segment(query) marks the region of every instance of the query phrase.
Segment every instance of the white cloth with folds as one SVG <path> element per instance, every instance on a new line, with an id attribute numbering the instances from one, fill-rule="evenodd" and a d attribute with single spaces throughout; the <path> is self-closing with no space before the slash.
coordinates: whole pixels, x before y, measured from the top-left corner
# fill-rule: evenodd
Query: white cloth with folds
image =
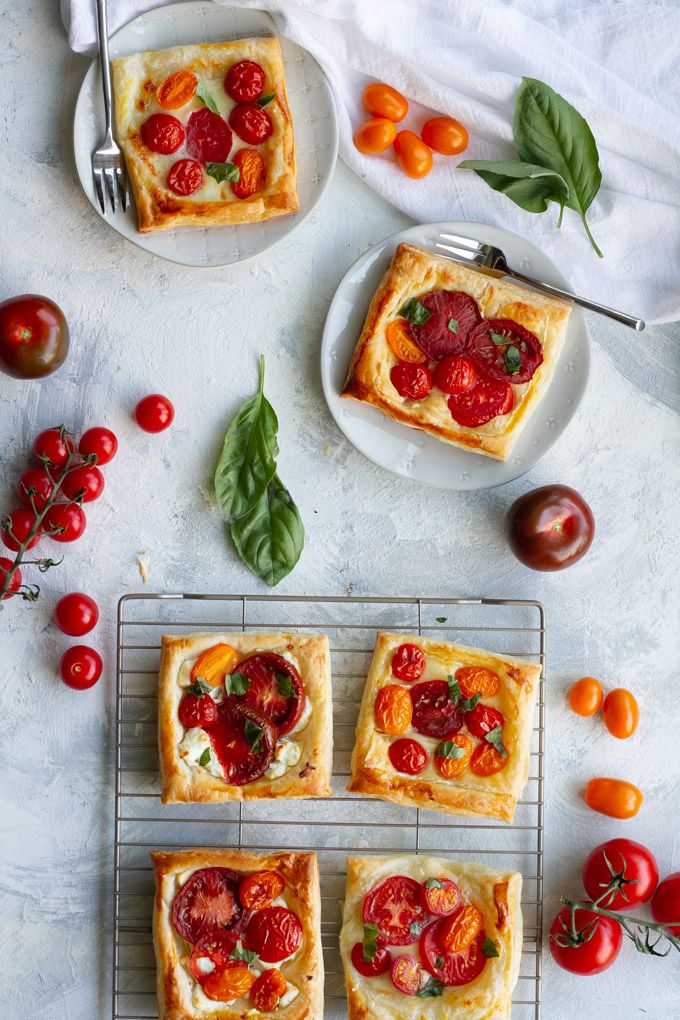
<path id="1" fill-rule="evenodd" d="M 494 223 L 527 237 L 556 261 L 576 292 L 655 322 L 680 319 L 680 6 L 676 3 L 591 1 L 587 6 L 548 0 L 353 0 L 229 0 L 229 5 L 270 10 L 281 32 L 314 54 L 330 80 L 338 106 L 342 158 L 373 190 L 418 221 L 464 220 Z M 522 75 L 541 79 L 569 100 L 589 123 L 598 145 L 604 182 L 587 215 L 591 230 L 605 257 L 599 259 L 587 240 L 577 213 L 567 208 L 561 229 L 555 228 L 559 209 L 552 203 L 545 214 L 530 214 L 487 186 L 474 172 L 455 169 L 461 158 L 488 159 L 515 158 L 511 129 L 515 94 Z M 365 115 L 360 96 L 367 81 L 385 80 L 407 96 L 412 106 L 402 126 L 418 131 L 424 120 L 436 113 L 453 116 L 467 126 L 471 142 L 463 157 L 436 156 L 433 172 L 418 182 L 401 174 L 391 152 L 378 157 L 364 157 L 353 147 L 352 136 Z M 92 53 L 96 45 L 94 0 L 61 0 L 63 15 L 73 50 Z M 110 32 L 156 3 L 145 0 L 108 0 Z"/>

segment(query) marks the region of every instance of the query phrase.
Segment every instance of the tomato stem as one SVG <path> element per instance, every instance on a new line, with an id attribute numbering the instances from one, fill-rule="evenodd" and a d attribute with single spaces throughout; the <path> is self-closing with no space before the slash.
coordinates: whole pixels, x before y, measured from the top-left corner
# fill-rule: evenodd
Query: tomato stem
<path id="1" fill-rule="evenodd" d="M 680 952 L 680 937 L 671 933 L 670 929 L 680 922 L 660 923 L 620 912 L 616 912 L 600 906 L 601 901 L 608 893 L 607 889 L 595 902 L 583 902 L 561 895 L 561 902 L 570 908 L 571 922 L 570 936 L 577 941 L 580 934 L 575 924 L 575 912 L 579 910 L 607 917 L 618 922 L 626 935 L 631 939 L 639 951 L 647 955 L 666 956 L 672 947 Z M 664 939 L 669 943 L 664 953 L 656 950 L 657 944 Z M 659 937 L 652 942 L 650 937 L 655 932 Z"/>

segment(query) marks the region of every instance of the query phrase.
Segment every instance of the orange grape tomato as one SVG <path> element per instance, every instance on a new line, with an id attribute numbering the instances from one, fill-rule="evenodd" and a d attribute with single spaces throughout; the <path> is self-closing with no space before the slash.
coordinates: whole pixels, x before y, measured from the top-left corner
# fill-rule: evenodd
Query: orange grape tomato
<path id="1" fill-rule="evenodd" d="M 432 168 L 433 160 L 431 149 L 413 132 L 406 129 L 398 132 L 393 144 L 398 163 L 402 171 L 408 176 L 414 179 L 420 179 L 426 176 Z"/>
<path id="2" fill-rule="evenodd" d="M 261 1012 L 272 1012 L 278 1007 L 281 996 L 286 992 L 287 984 L 285 977 L 278 968 L 272 967 L 263 972 L 254 983 L 250 991 L 250 998 L 254 1007 Z"/>
<path id="3" fill-rule="evenodd" d="M 268 906 L 281 895 L 285 887 L 285 882 L 276 872 L 268 871 L 257 871 L 245 877 L 239 885 L 239 898 L 242 905 L 246 908 L 252 910 L 258 910 Z"/>
<path id="4" fill-rule="evenodd" d="M 390 119 L 376 117 L 367 120 L 358 128 L 354 135 L 354 145 L 360 152 L 370 155 L 381 153 L 392 145 L 397 134 L 395 125 Z"/>
<path id="5" fill-rule="evenodd" d="M 609 732 L 618 739 L 627 739 L 634 733 L 637 728 L 639 720 L 639 709 L 637 701 L 632 693 L 626 689 L 616 688 L 608 693 L 603 704 L 603 720 Z"/>
<path id="6" fill-rule="evenodd" d="M 367 85 L 362 95 L 362 101 L 366 110 L 374 117 L 386 118 L 393 122 L 401 121 L 407 114 L 409 106 L 408 102 L 402 94 L 387 84 L 378 82 Z"/>
<path id="7" fill-rule="evenodd" d="M 395 319 L 390 322 L 386 329 L 386 337 L 388 344 L 396 356 L 402 361 L 412 363 L 422 363 L 427 360 L 426 355 L 417 347 L 412 338 L 408 321 L 404 319 Z"/>
<path id="8" fill-rule="evenodd" d="M 212 686 L 218 687 L 224 682 L 226 674 L 233 671 L 238 661 L 238 654 L 233 647 L 225 643 L 220 643 L 208 649 L 199 655 L 191 670 L 191 680 L 195 682 L 199 677 Z"/>
<path id="9" fill-rule="evenodd" d="M 444 155 L 455 155 L 464 151 L 467 147 L 469 139 L 467 130 L 460 122 L 452 118 L 444 117 L 433 117 L 422 126 L 421 135 L 424 142 L 433 150 Z"/>
<path id="10" fill-rule="evenodd" d="M 175 72 L 166 77 L 157 89 L 156 96 L 159 105 L 165 109 L 175 110 L 185 105 L 193 98 L 196 91 L 198 81 L 195 75 L 186 69 L 182 69 Z"/>
<path id="11" fill-rule="evenodd" d="M 497 673 L 485 667 L 469 666 L 464 666 L 455 671 L 455 678 L 459 684 L 464 697 L 469 698 L 478 693 L 484 698 L 494 697 L 499 691 L 501 684 L 500 678 Z"/>
<path id="12" fill-rule="evenodd" d="M 459 733 L 454 735 L 448 740 L 441 741 L 434 750 L 434 761 L 436 769 L 444 778 L 451 779 L 460 777 L 470 763 L 473 749 L 471 740 L 464 734 Z"/>
<path id="13" fill-rule="evenodd" d="M 239 170 L 239 180 L 231 182 L 232 193 L 241 199 L 248 198 L 262 189 L 266 181 L 266 169 L 262 154 L 257 149 L 245 148 L 239 150 L 233 157 L 232 161 Z"/>
<path id="14" fill-rule="evenodd" d="M 638 813 L 643 801 L 643 794 L 636 786 L 629 782 L 622 780 L 603 777 L 597 777 L 590 780 L 586 786 L 585 795 L 586 802 L 591 809 L 607 816 L 619 819 L 626 819 L 634 817 Z"/>
<path id="15" fill-rule="evenodd" d="M 377 693 L 374 706 L 374 712 L 376 727 L 382 732 L 392 735 L 404 734 L 410 725 L 412 717 L 412 700 L 408 690 L 403 687 L 392 684 L 381 688 Z"/>
<path id="16" fill-rule="evenodd" d="M 473 903 L 468 903 L 443 924 L 440 930 L 440 940 L 445 949 L 451 953 L 460 953 L 472 943 L 481 930 L 483 923 L 483 917 L 479 909 Z"/>
<path id="17" fill-rule="evenodd" d="M 228 1002 L 248 994 L 255 981 L 255 976 L 249 969 L 245 962 L 229 960 L 221 967 L 206 976 L 202 982 L 202 988 L 208 998 L 214 1001 Z"/>
<path id="18" fill-rule="evenodd" d="M 600 709 L 603 699 L 603 691 L 601 683 L 595 677 L 583 677 L 573 684 L 569 692 L 569 706 L 573 712 L 583 717 L 590 717 Z"/>
<path id="19" fill-rule="evenodd" d="M 503 770 L 507 764 L 509 759 L 508 753 L 504 756 L 492 745 L 485 741 L 477 746 L 472 755 L 469 766 L 472 773 L 479 776 L 487 776 L 492 775 Z"/>

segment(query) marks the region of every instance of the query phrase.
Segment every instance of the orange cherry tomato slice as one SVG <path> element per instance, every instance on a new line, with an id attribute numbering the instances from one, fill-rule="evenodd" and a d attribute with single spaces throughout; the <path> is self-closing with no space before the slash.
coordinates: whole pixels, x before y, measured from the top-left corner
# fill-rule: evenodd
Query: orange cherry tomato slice
<path id="1" fill-rule="evenodd" d="M 191 679 L 194 683 L 199 677 L 212 686 L 216 687 L 224 683 L 225 676 L 233 671 L 238 661 L 238 654 L 233 647 L 225 643 L 220 643 L 208 649 L 197 658 L 191 670 Z"/>
<path id="2" fill-rule="evenodd" d="M 407 115 L 409 104 L 405 97 L 394 88 L 384 83 L 376 82 L 366 86 L 362 95 L 362 101 L 366 110 L 374 117 L 386 118 L 393 122 L 401 121 Z"/>
<path id="3" fill-rule="evenodd" d="M 231 190 L 236 197 L 243 199 L 250 197 L 262 189 L 266 181 L 267 175 L 263 156 L 257 149 L 245 148 L 238 151 L 233 158 L 233 163 L 239 168 L 239 180 L 231 182 Z"/>
<path id="4" fill-rule="evenodd" d="M 586 786 L 585 795 L 586 802 L 591 809 L 607 816 L 619 819 L 626 819 L 634 817 L 638 813 L 643 801 L 643 794 L 635 785 L 627 781 L 604 777 L 597 777 L 590 780 Z"/>
<path id="5" fill-rule="evenodd" d="M 285 977 L 278 968 L 270 968 L 263 972 L 254 983 L 250 991 L 250 998 L 254 1008 L 264 1013 L 275 1011 L 278 1006 L 282 995 L 286 992 L 287 984 Z"/>
<path id="6" fill-rule="evenodd" d="M 472 773 L 479 776 L 489 776 L 494 774 L 503 770 L 507 764 L 509 759 L 509 755 L 504 756 L 490 744 L 485 741 L 477 746 L 472 755 L 469 766 Z"/>
<path id="7" fill-rule="evenodd" d="M 600 709 L 603 701 L 603 691 L 601 683 L 594 677 L 582 677 L 573 684 L 569 692 L 569 706 L 574 713 L 584 717 L 590 717 Z"/>
<path id="8" fill-rule="evenodd" d="M 468 766 L 472 757 L 473 749 L 471 740 L 464 734 L 459 733 L 454 735 L 448 740 L 441 741 L 434 750 L 434 761 L 436 769 L 444 778 L 450 779 L 459 778 Z"/>
<path id="9" fill-rule="evenodd" d="M 440 940 L 447 951 L 451 953 L 460 953 L 472 943 L 482 929 L 483 917 L 479 909 L 472 903 L 466 904 L 446 922 L 442 924 L 440 931 Z"/>
<path id="10" fill-rule="evenodd" d="M 417 347 L 412 338 L 408 321 L 404 319 L 395 319 L 388 324 L 385 335 L 388 344 L 394 353 L 401 361 L 409 363 L 424 363 L 427 359 L 426 355 Z"/>
<path id="11" fill-rule="evenodd" d="M 194 74 L 184 69 L 175 72 L 166 77 L 157 89 L 156 96 L 159 105 L 165 109 L 175 110 L 185 105 L 193 98 L 196 91 L 198 80 Z"/>
<path id="12" fill-rule="evenodd" d="M 222 968 L 217 969 L 205 977 L 202 983 L 203 990 L 207 997 L 213 1001 L 228 1002 L 248 994 L 255 981 L 255 976 L 249 969 L 246 963 L 242 961 L 230 961 L 226 962 Z"/>
<path id="13" fill-rule="evenodd" d="M 431 149 L 413 132 L 406 129 L 398 132 L 393 144 L 398 164 L 403 172 L 413 179 L 422 179 L 432 170 L 433 160 Z"/>
<path id="14" fill-rule="evenodd" d="M 409 692 L 406 688 L 391 684 L 380 689 L 377 694 L 374 706 L 374 714 L 376 726 L 380 731 L 392 735 L 404 734 L 411 724 L 412 716 L 412 702 Z"/>
<path id="15" fill-rule="evenodd" d="M 482 698 L 494 697 L 499 691 L 501 684 L 500 678 L 497 673 L 485 667 L 465 666 L 456 670 L 455 677 L 465 698 L 469 698 L 478 692 Z"/>
<path id="16" fill-rule="evenodd" d="M 268 871 L 258 871 L 249 875 L 242 880 L 239 887 L 239 898 L 243 907 L 252 910 L 258 910 L 268 906 L 281 895 L 285 887 L 285 882 L 276 872 Z"/>
<path id="17" fill-rule="evenodd" d="M 639 720 L 639 709 L 637 701 L 631 692 L 622 688 L 616 688 L 609 692 L 604 700 L 602 711 L 605 725 L 610 733 L 618 739 L 627 739 L 634 733 L 637 728 Z"/>
<path id="18" fill-rule="evenodd" d="M 357 130 L 354 135 L 354 145 L 362 154 L 372 155 L 383 152 L 393 144 L 397 133 L 394 121 L 378 117 L 366 120 Z"/>
<path id="19" fill-rule="evenodd" d="M 443 155 L 453 155 L 461 153 L 468 147 L 468 132 L 460 122 L 452 118 L 444 117 L 434 117 L 425 123 L 421 131 L 421 136 L 424 142 L 433 150 Z"/>

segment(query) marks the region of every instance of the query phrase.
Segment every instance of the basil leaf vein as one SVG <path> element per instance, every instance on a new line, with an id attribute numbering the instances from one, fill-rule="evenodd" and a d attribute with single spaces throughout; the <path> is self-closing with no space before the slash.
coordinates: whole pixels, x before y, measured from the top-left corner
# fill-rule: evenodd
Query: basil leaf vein
<path id="1" fill-rule="evenodd" d="M 516 204 L 527 211 L 535 213 L 545 212 L 549 201 L 555 201 L 561 208 L 566 203 L 569 193 L 568 185 L 559 173 L 538 165 L 515 160 L 465 160 L 458 164 L 456 168 L 474 170 L 480 178 L 494 190 L 504 194 Z"/>
<path id="2" fill-rule="evenodd" d="M 265 491 L 250 512 L 231 523 L 231 536 L 238 553 L 246 566 L 270 586 L 274 586 L 291 571 L 299 559 L 304 545 L 304 527 L 296 504 L 278 476 L 274 474 Z"/>

